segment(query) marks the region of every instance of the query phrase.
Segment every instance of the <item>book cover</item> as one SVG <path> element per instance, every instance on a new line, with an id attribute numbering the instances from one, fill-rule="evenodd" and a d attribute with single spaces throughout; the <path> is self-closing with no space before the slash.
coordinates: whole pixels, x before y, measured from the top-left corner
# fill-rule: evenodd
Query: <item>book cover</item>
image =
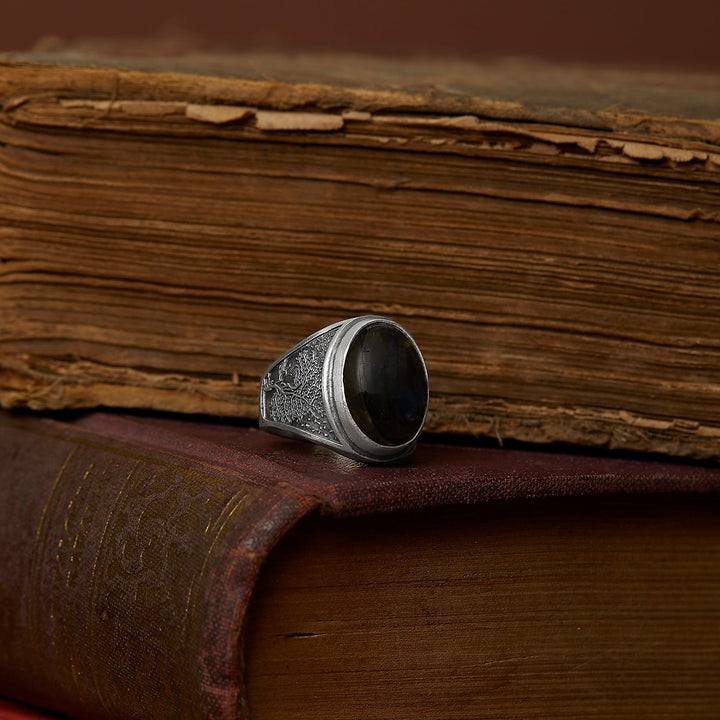
<path id="1" fill-rule="evenodd" d="M 329 671 L 316 674 L 318 710 L 356 717 L 359 688 L 371 688 L 365 717 L 378 717 L 407 703 L 415 717 L 437 716 L 447 688 L 455 717 L 475 716 L 490 697 L 506 715 L 521 701 L 536 708 L 538 696 L 525 685 L 537 676 L 560 694 L 553 710 L 591 699 L 610 713 L 629 701 L 636 710 L 678 656 L 692 668 L 698 705 L 714 701 L 713 659 L 719 652 L 712 608 L 720 548 L 712 510 L 720 480 L 718 468 L 638 460 L 423 443 L 405 464 L 386 467 L 368 467 L 313 446 L 233 425 L 96 412 L 70 420 L 8 415 L 0 417 L 0 692 L 78 719 L 287 717 L 308 712 L 303 673 L 315 667 L 354 667 L 356 675 Z M 536 525 L 542 507 L 510 517 L 502 531 L 482 533 L 503 515 L 500 500 L 622 497 L 667 498 L 662 511 L 621 512 L 600 523 L 579 521 L 555 538 L 551 528 L 588 515 L 571 505 Z M 313 610 L 302 621 L 294 614 L 319 597 L 350 603 L 334 622 Z M 507 648 L 519 640 L 534 651 L 517 653 L 511 675 L 492 675 L 493 669 L 507 668 Z M 597 636 L 562 627 L 579 614 L 590 626 L 602 619 Z M 682 686 L 657 696 L 669 706 L 685 701 Z M 296 559 L 296 571 L 274 570 L 286 555 L 274 555 L 274 547 Z M 507 601 L 518 594 L 540 602 L 532 612 Z M 388 518 L 384 528 L 351 524 L 362 518 Z M 442 509 L 465 508 L 464 515 L 437 523 Z M 631 648 L 612 627 L 642 636 Z M 371 651 L 362 643 L 387 636 L 396 639 Z M 492 620 L 482 601 L 499 597 Z M 448 545 L 449 530 L 463 526 L 462 536 Z M 424 658 L 421 664 L 393 666 L 406 657 Z M 372 662 L 360 684 L 363 651 Z M 321 528 L 309 544 L 301 528 Z M 382 626 L 369 598 L 386 610 Z M 476 564 L 492 557 L 503 558 L 495 568 Z M 292 692 L 300 692 L 301 704 L 283 704 Z M 353 593 L 363 587 L 370 592 L 361 603 Z M 389 681 L 395 691 L 388 699 L 381 690 Z M 369 585 L 362 576 L 372 568 L 377 575 Z M 437 581 L 426 591 L 428 567 Z M 591 548 L 610 548 L 600 560 Z M 344 705 L 331 693 L 343 687 Z M 579 656 L 592 672 L 579 673 Z M 318 567 L 336 570 L 318 579 Z M 483 642 L 463 643 L 468 632 Z M 517 630 L 530 618 L 532 632 Z M 405 632 L 404 611 L 414 620 Z M 434 657 L 445 657 L 440 674 Z M 572 667 L 557 670 L 567 656 Z M 441 596 L 450 606 L 432 605 Z M 691 508 L 680 498 L 697 498 Z M 617 679 L 631 671 L 633 682 Z"/>

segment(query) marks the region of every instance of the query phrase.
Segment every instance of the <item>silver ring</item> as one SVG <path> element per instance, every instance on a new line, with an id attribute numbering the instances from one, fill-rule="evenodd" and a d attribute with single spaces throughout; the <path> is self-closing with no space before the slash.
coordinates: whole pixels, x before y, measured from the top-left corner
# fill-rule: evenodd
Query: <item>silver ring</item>
<path id="1" fill-rule="evenodd" d="M 352 318 L 328 326 L 311 335 L 286 352 L 268 367 L 261 382 L 259 405 L 259 424 L 261 428 L 287 437 L 308 440 L 349 457 L 369 463 L 384 463 L 400 459 L 413 452 L 427 415 L 429 388 L 427 370 L 420 350 L 408 332 L 397 323 L 384 317 L 370 315 Z"/>

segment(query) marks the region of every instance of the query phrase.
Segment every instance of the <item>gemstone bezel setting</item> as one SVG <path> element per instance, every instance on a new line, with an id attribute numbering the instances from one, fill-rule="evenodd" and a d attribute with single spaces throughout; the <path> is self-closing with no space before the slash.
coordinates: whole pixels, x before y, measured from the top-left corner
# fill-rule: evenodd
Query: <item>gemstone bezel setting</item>
<path id="1" fill-rule="evenodd" d="M 403 327 L 394 321 L 380 316 L 362 316 L 344 322 L 339 327 L 328 348 L 323 369 L 323 396 L 328 419 L 339 440 L 348 446 L 342 453 L 370 463 L 382 463 L 394 461 L 406 456 L 413 451 L 425 422 L 429 397 L 429 385 L 427 371 L 422 355 L 415 341 Z M 346 385 L 346 364 L 352 361 L 351 349 L 354 341 L 362 334 L 375 326 L 400 334 L 409 351 L 416 354 L 416 370 L 422 375 L 421 380 L 423 397 L 417 399 L 422 410 L 421 417 L 412 424 L 418 427 L 408 439 L 397 444 L 377 442 L 358 422 L 350 406 Z"/>

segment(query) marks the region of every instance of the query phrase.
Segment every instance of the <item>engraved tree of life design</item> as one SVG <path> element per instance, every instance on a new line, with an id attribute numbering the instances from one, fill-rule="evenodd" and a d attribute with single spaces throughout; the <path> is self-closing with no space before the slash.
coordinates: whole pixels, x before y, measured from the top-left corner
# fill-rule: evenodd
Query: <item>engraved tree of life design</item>
<path id="1" fill-rule="evenodd" d="M 291 426 L 332 440 L 336 437 L 327 419 L 322 393 L 322 375 L 324 358 L 329 344 L 334 334 L 334 330 L 314 339 L 282 360 L 263 380 L 263 392 L 265 396 L 266 413 L 269 420 Z"/>

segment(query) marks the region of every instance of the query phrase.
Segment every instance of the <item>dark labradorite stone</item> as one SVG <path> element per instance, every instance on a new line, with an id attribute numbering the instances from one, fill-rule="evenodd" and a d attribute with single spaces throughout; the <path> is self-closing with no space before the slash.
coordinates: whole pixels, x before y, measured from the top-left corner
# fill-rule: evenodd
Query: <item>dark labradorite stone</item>
<path id="1" fill-rule="evenodd" d="M 374 441 L 383 445 L 401 445 L 411 440 L 422 426 L 426 410 L 428 387 L 423 361 L 415 347 L 402 332 L 391 326 L 379 323 L 364 327 L 350 343 L 344 367 L 344 391 L 352 417 L 363 432 Z"/>

